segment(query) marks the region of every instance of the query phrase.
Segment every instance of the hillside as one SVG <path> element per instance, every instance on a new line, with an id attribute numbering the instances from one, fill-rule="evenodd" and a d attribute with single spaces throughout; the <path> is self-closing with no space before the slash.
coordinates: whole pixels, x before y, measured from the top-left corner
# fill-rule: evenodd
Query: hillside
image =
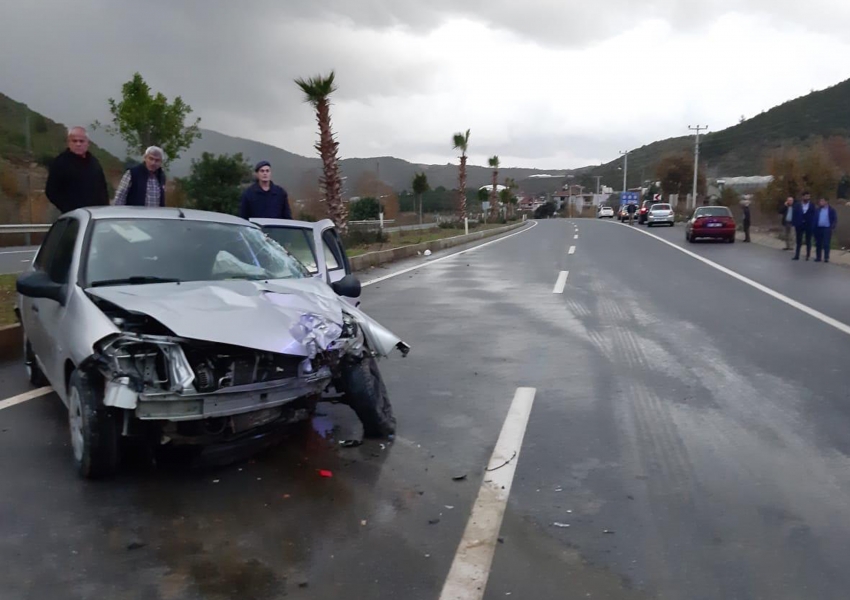
<path id="1" fill-rule="evenodd" d="M 0 93 L 0 158 L 4 159 L 16 164 L 22 164 L 35 162 L 44 165 L 66 147 L 67 127 L 48 118 L 30 109 L 24 104 L 16 101 Z M 90 147 L 91 152 L 99 159 L 108 176 L 120 175 L 123 169 L 121 161 L 110 153 L 93 143 Z M 29 120 L 30 146 L 29 152 L 27 146 L 27 116 Z"/>
<path id="2" fill-rule="evenodd" d="M 227 135 L 210 130 L 202 130 L 202 137 L 179 159 L 171 164 L 169 169 L 171 176 L 180 177 L 188 175 L 192 160 L 200 158 L 203 152 L 218 154 L 234 154 L 240 152 L 252 163 L 264 159 L 272 163 L 275 180 L 289 188 L 295 193 L 305 193 L 304 186 L 315 184 L 322 164 L 318 157 L 306 157 L 263 143 Z M 415 172 L 425 171 L 432 189 L 441 186 L 450 189 L 457 186 L 457 164 L 435 165 L 425 165 L 415 164 L 395 157 L 376 157 L 372 158 L 349 158 L 341 160 L 341 171 L 353 187 L 364 173 L 380 173 L 380 179 L 398 191 L 409 189 Z M 491 183 L 492 173 L 488 167 L 470 166 L 468 170 L 468 187 L 478 187 Z M 103 146 L 119 156 L 123 156 L 126 152 L 123 142 L 102 132 L 97 132 L 92 136 Z M 547 172 L 533 169 L 503 168 L 500 172 L 500 181 L 509 176 L 519 182 L 531 175 Z M 352 189 L 349 194 L 357 193 Z"/>
<path id="3" fill-rule="evenodd" d="M 700 159 L 708 168 L 708 176 L 739 176 L 764 174 L 766 156 L 773 150 L 783 145 L 800 145 L 814 137 L 850 136 L 850 79 L 833 86 L 784 103 L 732 127 L 705 135 L 701 139 Z M 634 187 L 654 175 L 655 164 L 667 153 L 679 151 L 693 151 L 694 136 L 681 136 L 652 143 L 632 151 L 629 156 L 628 187 Z M 584 168 L 578 171 L 583 185 L 590 185 L 595 175 L 602 175 L 602 182 L 618 190 L 622 188 L 622 156 L 601 166 Z"/>

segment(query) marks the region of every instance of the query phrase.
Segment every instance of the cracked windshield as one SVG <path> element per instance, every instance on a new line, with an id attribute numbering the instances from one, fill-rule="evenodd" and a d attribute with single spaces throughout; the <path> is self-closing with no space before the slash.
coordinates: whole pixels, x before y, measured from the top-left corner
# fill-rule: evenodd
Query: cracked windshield
<path id="1" fill-rule="evenodd" d="M 283 598 L 397 600 L 847 600 L 850 583 L 850 71 L 850 4 L 846 0 L 709 2 L 604 0 L 594 3 L 369 1 L 132 2 L 0 0 L 0 454 L 0 600 L 275 600 Z"/>

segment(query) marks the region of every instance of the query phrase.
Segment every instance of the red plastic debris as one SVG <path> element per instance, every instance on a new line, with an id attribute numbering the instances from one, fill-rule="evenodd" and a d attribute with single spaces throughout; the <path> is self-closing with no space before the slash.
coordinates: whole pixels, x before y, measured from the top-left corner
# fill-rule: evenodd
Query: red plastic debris
<path id="1" fill-rule="evenodd" d="M 330 478 L 334 476 L 332 472 L 333 471 L 321 469 L 323 470 L 319 470 L 319 475 L 324 478 Z"/>

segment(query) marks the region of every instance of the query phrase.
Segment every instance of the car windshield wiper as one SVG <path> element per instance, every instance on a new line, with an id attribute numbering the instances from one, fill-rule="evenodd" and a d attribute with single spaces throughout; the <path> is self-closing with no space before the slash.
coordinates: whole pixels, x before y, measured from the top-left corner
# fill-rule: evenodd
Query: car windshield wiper
<path id="1" fill-rule="evenodd" d="M 174 278 L 166 278 L 154 276 L 133 276 L 126 278 L 103 280 L 96 281 L 91 283 L 91 287 L 95 287 L 121 285 L 135 285 L 159 283 L 179 283 L 181 280 Z"/>

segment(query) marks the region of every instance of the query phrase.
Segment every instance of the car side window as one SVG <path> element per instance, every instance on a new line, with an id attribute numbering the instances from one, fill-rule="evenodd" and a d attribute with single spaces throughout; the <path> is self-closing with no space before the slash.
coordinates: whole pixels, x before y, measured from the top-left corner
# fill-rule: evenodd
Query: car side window
<path id="1" fill-rule="evenodd" d="M 283 247 L 306 267 L 310 273 L 318 273 L 317 258 L 314 250 L 313 235 L 312 230 L 308 229 L 292 227 L 269 227 L 264 229 L 264 233 Z"/>
<path id="2" fill-rule="evenodd" d="M 71 264 L 74 256 L 74 251 L 80 227 L 78 219 L 69 219 L 61 235 L 55 248 L 55 253 L 51 262 L 47 270 L 51 280 L 57 283 L 63 284 L 68 283 Z"/>
<path id="3" fill-rule="evenodd" d="M 348 273 L 351 271 L 349 262 L 345 253 L 342 242 L 336 230 L 332 229 L 328 229 L 322 232 L 322 237 L 327 266 L 328 271 L 343 269 Z"/>
<path id="4" fill-rule="evenodd" d="M 62 219 L 53 224 L 42 243 L 34 261 L 34 269 L 41 271 L 48 271 L 61 239 L 68 223 L 68 219 Z"/>

